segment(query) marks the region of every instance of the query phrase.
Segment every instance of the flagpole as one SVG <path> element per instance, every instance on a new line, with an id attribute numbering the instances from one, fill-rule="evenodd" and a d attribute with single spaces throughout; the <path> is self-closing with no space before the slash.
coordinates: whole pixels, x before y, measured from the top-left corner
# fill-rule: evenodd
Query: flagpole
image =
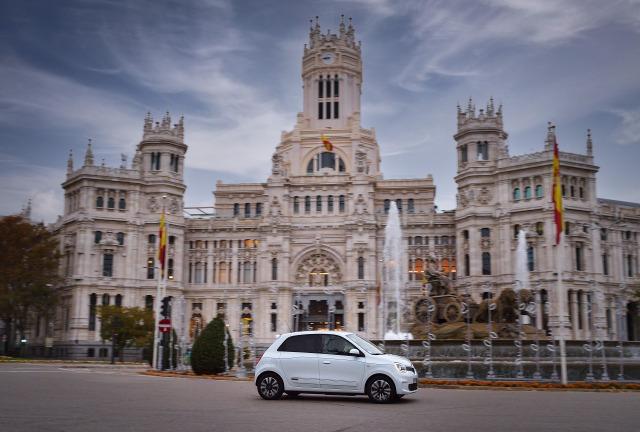
<path id="1" fill-rule="evenodd" d="M 153 350 L 153 360 L 152 367 L 156 369 L 160 369 L 158 362 L 159 334 L 160 308 L 161 301 L 162 297 L 161 276 L 159 270 L 156 275 L 157 288 L 156 292 L 155 307 L 154 337 Z M 159 250 L 161 240 L 158 237 L 157 250 Z M 153 266 L 155 272 L 156 270 L 155 259 Z"/>
<path id="2" fill-rule="evenodd" d="M 560 243 L 556 246 L 557 282 L 557 287 L 556 291 L 557 295 L 558 315 L 558 332 L 556 338 L 558 341 L 560 353 L 560 359 L 561 381 L 563 385 L 567 385 L 567 369 L 566 354 L 565 331 L 566 327 L 565 312 L 565 298 L 562 280 L 563 276 L 564 248 L 564 232 L 560 232 Z"/>

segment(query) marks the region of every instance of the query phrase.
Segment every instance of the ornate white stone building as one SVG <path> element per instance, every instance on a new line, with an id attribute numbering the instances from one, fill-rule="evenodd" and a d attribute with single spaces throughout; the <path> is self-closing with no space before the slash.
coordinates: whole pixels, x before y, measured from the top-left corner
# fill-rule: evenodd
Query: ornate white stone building
<path id="1" fill-rule="evenodd" d="M 640 287 L 639 255 L 640 205 L 597 198 L 593 145 L 588 135 L 585 154 L 560 153 L 567 223 L 563 278 L 568 316 L 558 311 L 555 293 L 558 254 L 555 249 L 550 198 L 553 126 L 549 125 L 547 141 L 538 153 L 510 157 L 500 108 L 491 102 L 478 111 L 471 100 L 465 110 L 458 108 L 458 129 L 456 133 L 458 204 L 454 211 L 437 212 L 434 202 L 436 189 L 431 176 L 418 179 L 384 179 L 380 169 L 380 156 L 375 130 L 363 128 L 360 122 L 362 79 L 361 47 L 350 24 L 341 23 L 337 34 L 321 33 L 318 23 L 312 26 L 302 59 L 303 107 L 292 130 L 283 134 L 273 153 L 271 174 L 264 183 L 216 184 L 214 210 L 184 208 L 183 162 L 187 151 L 182 118 L 174 125 L 168 113 L 155 124 L 149 114 L 144 122 L 143 134 L 130 167 L 124 157 L 121 168 L 96 167 L 90 142 L 82 168 L 74 169 L 71 156 L 65 183 L 65 212 L 54 228 L 60 239 L 65 288 L 55 327 L 56 354 L 74 357 L 106 357 L 110 346 L 101 342 L 96 307 L 103 304 L 150 307 L 156 294 L 156 267 L 158 223 L 162 206 L 166 208 L 169 227 L 168 266 L 168 295 L 173 296 L 173 322 L 185 322 L 187 340 L 218 313 L 224 313 L 234 339 L 238 338 L 242 316 L 251 317 L 251 332 L 256 342 L 268 343 L 277 334 L 296 329 L 336 327 L 356 331 L 372 339 L 381 337 L 380 294 L 385 216 L 393 200 L 400 209 L 405 246 L 406 296 L 410 305 L 421 296 L 421 281 L 415 275 L 429 266 L 449 275 L 456 285 L 470 291 L 478 302 L 489 289 L 495 293 L 514 284 L 516 236 L 519 227 L 528 231 L 528 261 L 539 300 L 551 302 L 550 314 L 540 305 L 537 326 L 554 328 L 568 323 L 571 338 L 586 338 L 590 332 L 602 338 L 639 338 L 638 307 L 629 292 Z M 31 345 L 43 344 L 45 331 L 39 327 L 31 334 Z M 327 151 L 320 137 L 325 134 L 334 148 Z M 590 299 L 595 306 L 592 315 L 586 309 Z"/>

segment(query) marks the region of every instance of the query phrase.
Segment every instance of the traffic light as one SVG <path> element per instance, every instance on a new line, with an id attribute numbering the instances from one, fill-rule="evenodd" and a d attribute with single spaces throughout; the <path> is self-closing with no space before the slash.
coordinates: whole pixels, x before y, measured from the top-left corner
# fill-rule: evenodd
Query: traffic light
<path id="1" fill-rule="evenodd" d="M 164 297 L 162 301 L 160 313 L 162 317 L 167 318 L 169 318 L 171 314 L 171 302 L 172 296 L 166 296 L 168 297 Z"/>

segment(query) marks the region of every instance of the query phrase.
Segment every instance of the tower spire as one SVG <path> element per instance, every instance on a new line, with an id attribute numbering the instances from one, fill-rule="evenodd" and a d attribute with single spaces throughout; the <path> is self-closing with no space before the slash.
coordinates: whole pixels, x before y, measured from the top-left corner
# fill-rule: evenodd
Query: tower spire
<path id="1" fill-rule="evenodd" d="M 89 137 L 88 142 L 87 149 L 85 155 L 84 166 L 93 166 L 94 162 L 94 158 L 92 148 L 92 139 L 90 138 Z"/>
<path id="2" fill-rule="evenodd" d="M 553 150 L 554 145 L 556 137 L 555 134 L 555 126 L 550 120 L 548 123 L 547 134 L 547 136 L 545 142 L 545 150 Z"/>
<path id="3" fill-rule="evenodd" d="M 593 144 L 592 140 L 591 129 L 587 129 L 587 140 L 586 144 L 587 150 L 587 155 L 589 156 L 593 156 Z"/>
<path id="4" fill-rule="evenodd" d="M 67 163 L 67 176 L 71 175 L 72 174 L 74 169 L 73 162 L 73 154 L 72 149 L 70 149 L 68 158 Z"/>

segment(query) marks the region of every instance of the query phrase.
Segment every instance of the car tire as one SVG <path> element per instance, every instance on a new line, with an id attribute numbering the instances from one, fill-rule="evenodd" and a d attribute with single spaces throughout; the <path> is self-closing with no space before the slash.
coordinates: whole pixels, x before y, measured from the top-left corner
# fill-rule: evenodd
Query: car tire
<path id="1" fill-rule="evenodd" d="M 378 375 L 369 380 L 366 387 L 366 393 L 370 400 L 375 403 L 388 403 L 393 402 L 396 398 L 395 386 L 392 380 L 386 376 Z"/>
<path id="2" fill-rule="evenodd" d="M 277 374 L 271 373 L 264 373 L 259 379 L 257 385 L 257 389 L 259 394 L 263 399 L 268 400 L 276 400 L 281 398 L 284 391 L 284 385 L 282 380 Z"/>

